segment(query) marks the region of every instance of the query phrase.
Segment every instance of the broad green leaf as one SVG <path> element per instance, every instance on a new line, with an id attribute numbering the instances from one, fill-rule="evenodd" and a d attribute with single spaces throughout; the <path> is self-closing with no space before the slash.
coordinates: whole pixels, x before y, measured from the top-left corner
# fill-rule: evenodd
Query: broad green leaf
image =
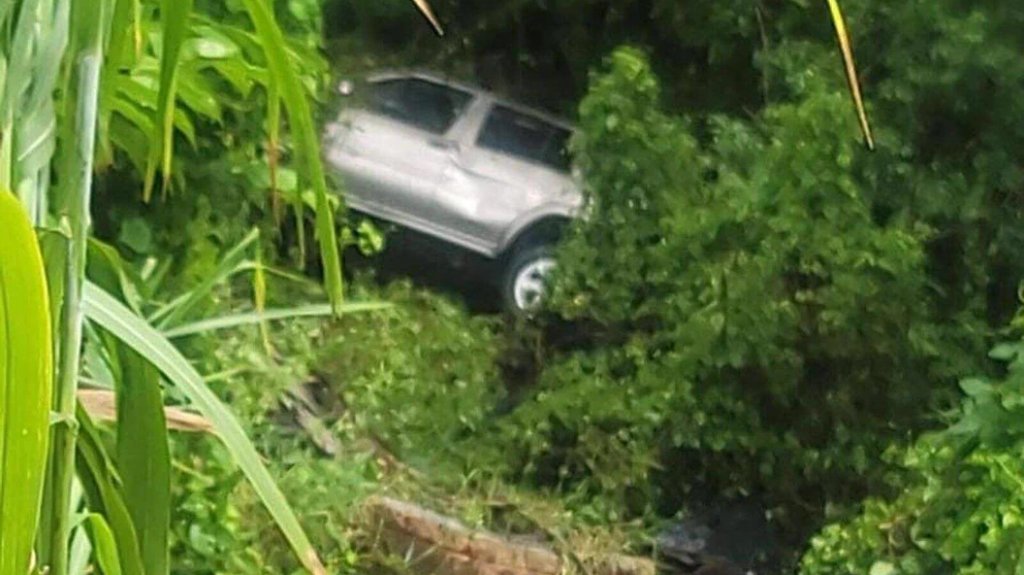
<path id="1" fill-rule="evenodd" d="M 314 304 L 295 308 L 277 309 L 269 309 L 262 312 L 256 311 L 222 316 L 203 320 L 183 325 L 164 331 L 163 335 L 168 338 L 179 338 L 208 332 L 273 321 L 305 317 L 320 317 L 333 315 L 333 308 L 328 304 Z M 376 311 L 391 308 L 390 304 L 379 302 L 364 302 L 360 303 L 347 303 L 343 305 L 341 311 L 342 315 L 361 312 Z"/>
<path id="2" fill-rule="evenodd" d="M 87 516 L 86 521 L 93 545 L 94 552 L 98 563 L 104 575 L 121 575 L 122 571 L 118 554 L 118 547 L 113 532 L 104 517 L 96 513 L 91 513 Z"/>
<path id="3" fill-rule="evenodd" d="M 40 249 L 26 213 L 15 197 L 0 189 L 0 228 L 4 235 L 0 245 L 0 573 L 26 573 L 38 523 L 49 434 L 49 414 L 53 381 L 53 350 L 47 285 Z"/>
<path id="4" fill-rule="evenodd" d="M 266 55 L 270 71 L 287 113 L 289 125 L 293 133 L 296 147 L 303 170 L 316 195 L 316 234 L 319 241 L 326 288 L 330 302 L 338 314 L 344 298 L 344 288 L 334 215 L 334 211 L 330 204 L 320 152 L 319 137 L 315 128 L 309 104 L 300 79 L 289 58 L 283 33 L 275 19 L 270 3 L 263 0 L 242 0 L 253 23 Z"/>
<path id="5" fill-rule="evenodd" d="M 115 541 L 116 552 L 121 570 L 125 575 L 146 575 L 143 565 L 134 524 L 120 487 L 120 480 L 113 462 L 105 450 L 97 428 L 83 408 L 79 406 L 76 413 L 76 418 L 79 428 L 79 437 L 76 446 L 77 456 L 76 461 L 77 475 L 85 492 L 87 505 L 90 510 L 104 517 Z"/>
<path id="6" fill-rule="evenodd" d="M 171 172 L 171 161 L 173 154 L 173 129 L 180 53 L 187 36 L 189 16 L 192 10 L 193 0 L 162 0 L 161 7 L 162 41 L 159 92 L 154 130 L 144 184 L 144 201 L 150 200 L 156 169 L 159 162 L 164 178 L 164 186 L 168 185 Z"/>
<path id="7" fill-rule="evenodd" d="M 169 341 L 144 320 L 97 286 L 87 283 L 84 293 L 83 305 L 86 317 L 118 338 L 155 365 L 169 381 L 180 389 L 212 424 L 291 545 L 303 565 L 315 575 L 324 575 L 326 571 L 284 496 L 263 464 L 259 455 L 234 415 L 209 388 L 195 369 Z"/>
<path id="8" fill-rule="evenodd" d="M 874 149 L 874 141 L 862 95 L 851 44 L 844 17 L 838 0 L 827 0 L 843 58 L 846 74 L 861 130 L 869 149 Z"/>

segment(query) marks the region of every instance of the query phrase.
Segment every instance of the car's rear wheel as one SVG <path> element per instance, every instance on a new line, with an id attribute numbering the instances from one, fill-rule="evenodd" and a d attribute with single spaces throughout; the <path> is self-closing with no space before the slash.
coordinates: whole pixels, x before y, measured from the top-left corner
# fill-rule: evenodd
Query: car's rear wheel
<path id="1" fill-rule="evenodd" d="M 505 309 L 521 315 L 529 315 L 537 311 L 546 295 L 547 281 L 556 264 L 553 248 L 549 245 L 536 245 L 515 251 L 509 260 L 504 272 L 502 282 L 502 293 Z"/>

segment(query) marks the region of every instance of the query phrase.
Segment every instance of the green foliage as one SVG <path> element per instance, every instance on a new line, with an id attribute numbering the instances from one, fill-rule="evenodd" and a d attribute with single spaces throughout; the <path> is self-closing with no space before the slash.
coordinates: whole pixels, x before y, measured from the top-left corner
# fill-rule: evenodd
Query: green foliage
<path id="1" fill-rule="evenodd" d="M 393 309 L 378 313 L 349 317 L 328 333 L 328 343 L 319 355 L 318 367 L 358 421 L 358 426 L 374 434 L 405 461 L 441 466 L 443 461 L 466 459 L 459 451 L 459 439 L 480 433 L 501 393 L 496 361 L 499 348 L 492 321 L 484 318 L 469 318 L 461 307 L 443 298 L 422 293 L 406 282 L 388 286 L 377 296 L 395 304 Z"/>
<path id="2" fill-rule="evenodd" d="M 997 380 L 967 379 L 960 384 L 966 396 L 954 422 L 944 431 L 925 435 L 910 448 L 898 454 L 901 472 L 892 483 L 898 495 L 890 499 L 869 499 L 860 513 L 851 519 L 830 525 L 814 538 L 802 563 L 802 573 L 809 575 L 870 573 L 917 574 L 946 573 L 958 575 L 1019 572 L 1024 563 L 1024 551 L 1019 544 L 1024 533 L 1024 429 L 1021 425 L 1024 398 L 1024 343 L 998 345 L 992 356 L 1009 364 L 1006 376 Z"/>
<path id="3" fill-rule="evenodd" d="M 203 371 L 221 375 L 210 385 L 233 406 L 260 449 L 267 456 L 278 481 L 331 572 L 363 573 L 353 540 L 353 505 L 380 487 L 381 474 L 370 446 L 393 450 L 404 461 L 422 464 L 439 473 L 453 469 L 443 465 L 445 458 L 457 465 L 463 454 L 453 452 L 460 437 L 482 426 L 496 395 L 494 372 L 495 339 L 488 320 L 469 318 L 459 306 L 401 283 L 378 290 L 362 282 L 353 284 L 353 296 L 387 298 L 395 307 L 366 314 L 346 315 L 332 327 L 311 319 L 271 325 L 272 357 L 263 350 L 256 327 L 229 329 L 190 337 L 184 344 Z M 253 492 L 233 469 L 229 454 L 209 437 L 173 435 L 176 466 L 173 507 L 180 512 L 173 528 L 174 573 L 212 574 L 225 572 L 268 573 L 290 572 L 296 565 L 280 535 L 265 528 L 268 520 Z M 321 420 L 327 433 L 336 438 L 339 451 L 334 458 L 325 456 L 310 432 L 295 424 L 286 399 L 290 389 L 313 380 L 324 387 L 317 392 L 325 412 Z M 301 290 L 286 290 L 271 298 L 270 305 L 309 296 Z M 234 301 L 239 295 L 222 294 L 223 301 Z"/>
<path id="4" fill-rule="evenodd" d="M 818 78 L 795 103 L 767 107 L 755 125 L 714 116 L 704 125 L 705 143 L 699 143 L 688 121 L 661 112 L 659 88 L 642 52 L 617 50 L 580 107 L 581 134 L 576 143 L 576 158 L 586 176 L 590 213 L 563 247 L 553 304 L 555 311 L 586 328 L 591 347 L 555 356 L 546 367 L 536 394 L 503 424 L 502 440 L 512 445 L 510 469 L 520 466 L 539 484 L 570 486 L 639 513 L 660 501 L 662 511 L 674 511 L 671 502 L 696 489 L 722 493 L 759 492 L 778 505 L 777 518 L 793 527 L 806 523 L 805 509 L 846 501 L 880 485 L 886 467 L 873 464 L 890 443 L 924 424 L 944 398 L 942 378 L 960 364 L 961 352 L 946 339 L 932 307 L 923 244 L 927 229 L 900 221 L 876 222 L 866 197 L 870 187 L 852 173 L 863 153 L 841 84 Z"/>
<path id="5" fill-rule="evenodd" d="M 146 170 L 152 110 L 157 107 L 159 61 L 162 43 L 160 21 L 148 6 L 139 24 L 143 39 L 141 55 L 128 61 L 128 73 L 110 75 L 102 103 L 101 123 L 100 164 L 109 168 L 98 181 L 97 235 L 126 248 L 137 258 L 173 256 L 169 289 L 184 289 L 202 280 L 218 262 L 220 253 L 239 242 L 257 224 L 268 238 L 279 238 L 280 206 L 286 203 L 302 207 L 300 197 L 308 188 L 289 162 L 290 140 L 271 139 L 263 110 L 269 105 L 270 73 L 262 44 L 254 33 L 242 5 L 198 2 L 189 22 L 189 37 L 183 42 L 179 63 L 172 179 L 165 193 L 147 205 L 138 193 Z M 319 15 L 282 8 L 283 25 L 290 31 L 285 50 L 292 63 L 301 62 L 301 84 L 308 95 L 317 96 L 324 82 L 326 66 L 313 41 L 319 31 Z M 307 203 L 302 213 L 314 207 Z"/>

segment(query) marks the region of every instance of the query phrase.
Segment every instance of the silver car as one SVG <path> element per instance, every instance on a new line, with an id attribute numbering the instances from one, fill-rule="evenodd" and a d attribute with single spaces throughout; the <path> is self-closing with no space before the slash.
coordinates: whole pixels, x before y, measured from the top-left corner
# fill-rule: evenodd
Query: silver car
<path id="1" fill-rule="evenodd" d="M 500 288 L 506 305 L 516 311 L 535 309 L 543 294 L 544 278 L 554 266 L 552 248 L 565 226 L 582 208 L 582 196 L 565 148 L 573 130 L 572 125 L 546 114 L 502 99 L 481 89 L 446 80 L 443 76 L 419 72 L 390 72 L 377 74 L 360 83 L 343 82 L 338 90 L 352 101 L 337 119 L 327 126 L 324 147 L 327 165 L 344 180 L 347 203 L 352 209 L 421 232 L 501 263 Z"/>

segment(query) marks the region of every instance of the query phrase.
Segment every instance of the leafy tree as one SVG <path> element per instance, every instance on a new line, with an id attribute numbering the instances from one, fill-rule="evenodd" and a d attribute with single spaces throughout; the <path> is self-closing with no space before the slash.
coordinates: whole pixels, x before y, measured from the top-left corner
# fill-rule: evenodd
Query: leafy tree
<path id="1" fill-rule="evenodd" d="M 706 145 L 699 144 L 690 121 L 661 112 L 659 87 L 642 51 L 617 50 L 581 105 L 576 157 L 587 179 L 588 214 L 564 245 L 552 306 L 560 315 L 585 326 L 590 344 L 551 359 L 533 396 L 505 422 L 501 440 L 517 447 L 513 468 L 520 462 L 534 481 L 578 487 L 588 494 L 641 512 L 649 500 L 659 511 L 674 512 L 686 493 L 758 492 L 777 504 L 780 518 L 794 526 L 808 521 L 799 509 L 852 500 L 881 486 L 885 468 L 873 465 L 890 443 L 923 426 L 948 395 L 936 382 L 961 367 L 959 350 L 943 334 L 928 286 L 923 229 L 898 220 L 877 223 L 867 200 L 869 189 L 852 172 L 864 154 L 837 78 L 805 73 L 808 84 L 798 102 L 767 107 L 756 125 L 717 116 L 707 122 Z"/>

